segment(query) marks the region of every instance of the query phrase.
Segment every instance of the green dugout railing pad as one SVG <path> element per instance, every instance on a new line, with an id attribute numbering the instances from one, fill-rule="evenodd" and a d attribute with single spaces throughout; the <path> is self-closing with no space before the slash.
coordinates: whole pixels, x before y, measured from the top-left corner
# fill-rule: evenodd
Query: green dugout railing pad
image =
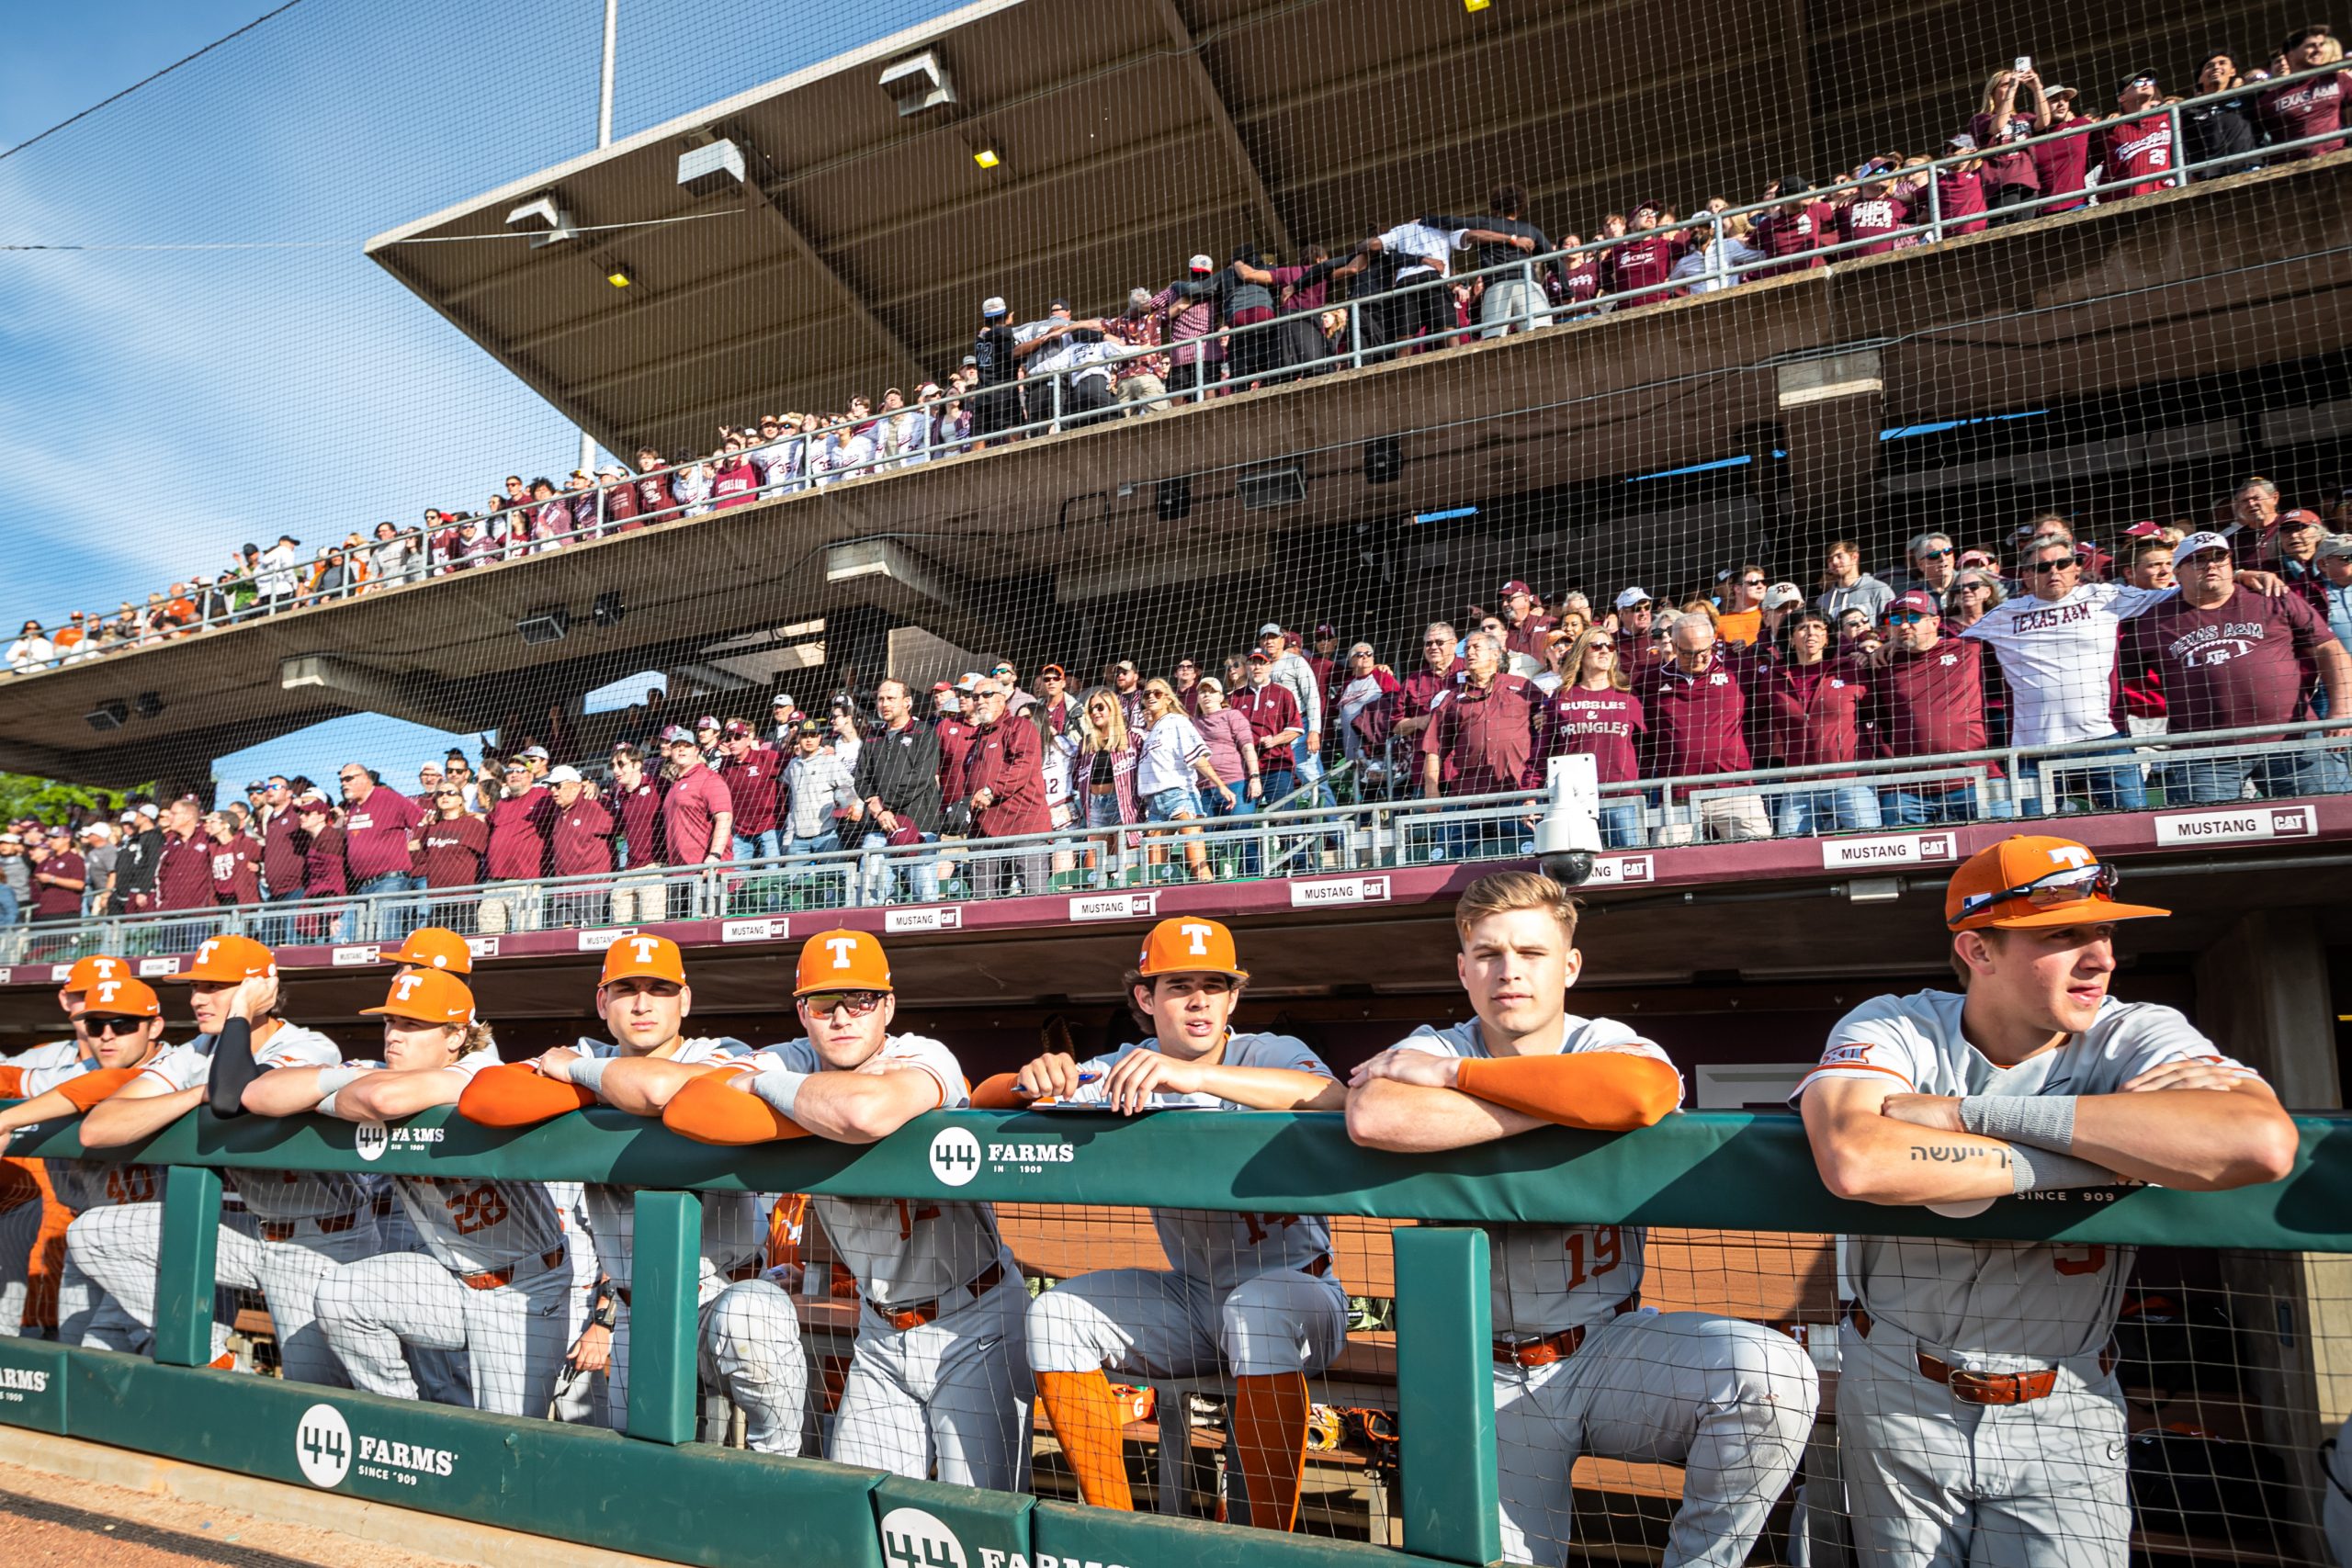
<path id="1" fill-rule="evenodd" d="M 119 1156 L 165 1165 L 620 1183 L 641 1187 L 1102 1205 L 1170 1204 L 1255 1212 L 1351 1214 L 1456 1223 L 1622 1223 L 1743 1229 L 2352 1251 L 2352 1121 L 2342 1115 L 2301 1115 L 2301 1156 L 2286 1181 L 2215 1195 L 2149 1188 L 2094 1189 L 1999 1201 L 1968 1217 L 1837 1201 L 1820 1186 L 1799 1119 L 1783 1113 L 1690 1112 L 1622 1136 L 1546 1129 L 1440 1156 L 1389 1155 L 1353 1145 L 1338 1113 L 1158 1112 L 1127 1119 L 1092 1112 L 932 1112 L 879 1144 L 856 1148 L 813 1139 L 741 1148 L 701 1145 L 641 1119 L 598 1108 L 518 1133 L 493 1132 L 437 1110 L 387 1129 L 313 1118 L 216 1120 L 200 1111 Z M 18 1136 L 11 1151 L 21 1156 L 79 1156 L 71 1124 Z"/>

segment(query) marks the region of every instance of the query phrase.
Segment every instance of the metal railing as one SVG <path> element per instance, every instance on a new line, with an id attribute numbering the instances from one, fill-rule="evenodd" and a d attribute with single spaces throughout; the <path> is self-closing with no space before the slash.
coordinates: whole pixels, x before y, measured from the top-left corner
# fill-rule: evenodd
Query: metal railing
<path id="1" fill-rule="evenodd" d="M 1688 1226 L 1821 1260 L 1828 1235 L 2014 1240 L 2118 1249 L 2137 1246 L 2321 1255 L 2352 1251 L 2352 1144 L 2344 1117 L 2300 1117 L 2298 1157 L 2285 1180 L 2211 1194 L 2122 1185 L 1998 1200 L 1961 1220 L 1925 1208 L 1843 1201 L 1822 1189 L 1796 1117 L 1698 1111 L 1621 1136 L 1544 1127 L 1496 1143 L 1433 1156 L 1383 1153 L 1351 1144 L 1338 1113 L 1198 1112 L 1125 1118 L 1091 1111 L 931 1112 L 878 1143 L 853 1147 L 813 1137 L 737 1148 L 694 1144 L 644 1120 L 598 1108 L 518 1132 L 484 1128 L 436 1109 L 389 1129 L 314 1117 L 218 1119 L 194 1111 L 117 1157 L 160 1168 L 152 1358 L 0 1337 L 0 1423 L 616 1550 L 704 1564 L 781 1561 L 887 1568 L 912 1562 L 1263 1562 L 1270 1568 L 1406 1562 L 1487 1564 L 1501 1558 L 1488 1225 Z M 1394 1281 L 1393 1399 L 1399 1558 L 1385 1542 L 1307 1538 L 1100 1510 L 1029 1494 L 982 1493 L 821 1461 L 726 1451 L 698 1441 L 700 1192 L 750 1192 L 1065 1206 L 1072 1230 L 1099 1237 L 1111 1205 L 1419 1221 L 1383 1228 Z M 209 1369 L 224 1173 L 247 1169 L 486 1182 L 589 1181 L 634 1187 L 628 1411 L 622 1433 Z M 2251 1300 L 2285 1345 L 2337 1333 L 2316 1283 Z M 1846 1325 L 1834 1301 L 1773 1325 L 1803 1344 L 1788 1371 L 1837 1371 Z M 71 1122 L 26 1130 L 10 1152 L 61 1162 L 85 1157 Z M 2314 1475 L 2272 1494 L 2286 1515 L 2315 1522 L 2321 1504 Z M 927 1556 L 892 1549 L 916 1518 L 958 1543 Z M 2324 1416 L 2310 1383 L 2289 1382 L 2296 1418 Z M 1650 1290 L 1670 1295 L 1669 1270 L 1653 1257 Z M 1009 1155 L 1045 1147 L 1058 1157 L 1023 1166 Z M 1818 1484 L 1828 1445 L 1801 1472 Z M 961 1168 L 939 1151 L 975 1150 Z"/>
<path id="2" fill-rule="evenodd" d="M 1537 789 L 1470 796 L 1362 800 L 1340 806 L 1287 805 L 1312 792 L 1303 784 L 1261 813 L 1186 822 L 1071 826 L 1032 834 L 863 846 L 713 865 L 650 866 L 585 874 L 42 922 L 0 929 L 0 964 L 62 963 L 90 952 L 139 956 L 188 953 L 216 934 L 247 934 L 274 946 L 385 944 L 428 922 L 473 935 L 762 918 L 827 909 L 968 902 L 1022 896 L 1093 897 L 1188 884 L 1367 873 L 1441 863 L 1522 859 L 1533 852 L 1533 828 L 1545 799 Z M 1751 838 L 1812 839 L 2080 812 L 2231 807 L 2352 792 L 2352 742 L 2332 738 L 2333 719 L 2281 725 L 1913 757 L 1658 777 L 1600 786 L 1601 850 L 1615 852 Z"/>
<path id="3" fill-rule="evenodd" d="M 1369 295 L 1317 307 L 1347 313 L 1346 343 L 1317 358 L 1270 367 L 1257 380 L 1273 387 L 1303 375 L 1361 367 L 1395 356 L 1468 344 L 1480 337 L 1586 321 L 1614 310 L 1704 292 L 1867 252 L 1943 242 L 1953 226 L 1978 228 L 2122 199 L 2107 184 L 2041 196 L 1991 210 L 1946 217 L 1935 176 L 1941 172 L 2101 130 L 2117 120 L 2098 120 L 1813 188 L 1798 198 L 1764 200 L 1699 213 L 1648 232 L 1669 235 L 1703 228 L 1708 233 L 1706 270 L 1583 300 L 1551 304 L 1539 280 L 1545 271 L 1614 250 L 1634 235 L 1603 238 L 1485 268 L 1456 270 Z M 752 452 L 797 447 L 784 475 L 727 496 L 676 494 L 676 481 L 689 470 L 710 467 L 706 459 L 632 474 L 627 484 L 655 477 L 670 480 L 671 504 L 625 520 L 607 516 L 608 485 L 505 509 L 478 522 L 537 515 L 547 504 L 563 504 L 571 522 L 560 536 L 489 539 L 454 558 L 431 528 L 404 531 L 398 538 L 420 540 L 424 562 L 407 581 L 499 563 L 637 525 L 687 520 L 735 506 L 963 454 L 976 446 L 1116 421 L 1130 411 L 1126 403 L 1069 413 L 1069 382 L 1101 374 L 1115 384 L 1122 366 L 1187 351 L 1227 364 L 1233 341 L 1252 333 L 1281 334 L 1306 310 L 1279 310 L 1273 320 L 1133 348 L 1098 348 L 1090 365 L 906 404 L 862 422 L 876 428 L 909 412 L 919 416 L 926 434 L 917 447 L 877 450 L 839 468 L 812 468 L 807 454 L 852 422 L 788 433 Z M 1922 180 L 1928 216 L 1881 233 L 1731 265 L 1724 256 L 1730 222 L 1849 193 Z M 2352 131 L 2339 130 L 2188 164 L 2178 162 L 2183 112 L 2336 73 L 2343 66 L 2331 64 L 2149 108 L 2127 118 L 2166 121 L 2173 160 L 2167 170 L 2121 184 L 2175 186 L 2352 138 Z M 1363 310 L 1405 305 L 1430 290 L 1503 277 L 1524 284 L 1528 306 L 1517 315 L 1458 324 L 1423 337 L 1365 343 Z M 8 672 L 28 674 L 367 592 L 375 582 L 330 594 L 280 593 L 242 610 L 200 618 L 159 637 L 81 649 Z M 1001 429 L 940 439 L 939 419 L 981 397 L 1011 399 L 1023 417 Z M 1228 381 L 1204 378 L 1182 391 L 1169 389 L 1139 404 L 1145 411 L 1248 390 Z M 583 523 L 571 502 L 593 493 L 594 521 Z M 352 548 L 368 552 L 396 541 L 368 540 Z M 1045 408 L 1026 406 L 1042 389 Z"/>

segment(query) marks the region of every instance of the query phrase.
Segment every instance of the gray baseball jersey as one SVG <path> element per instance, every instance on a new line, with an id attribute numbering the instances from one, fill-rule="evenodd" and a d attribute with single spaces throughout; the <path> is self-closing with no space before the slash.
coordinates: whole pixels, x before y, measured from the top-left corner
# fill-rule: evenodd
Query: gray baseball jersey
<path id="1" fill-rule="evenodd" d="M 810 1201 L 842 1261 L 854 1273 L 864 1295 L 878 1307 L 893 1308 L 933 1301 L 966 1284 L 1006 1255 L 990 1204 L 816 1195 Z M 939 1085 L 941 1109 L 957 1109 L 969 1105 L 968 1084 L 953 1053 L 943 1043 L 922 1036 L 892 1034 L 874 1058 L 856 1071 L 869 1072 L 910 1068 L 926 1073 Z M 804 1074 L 829 1071 L 806 1038 L 760 1050 L 748 1059 L 763 1071 L 777 1067 Z"/>
<path id="2" fill-rule="evenodd" d="M 2107 1342 L 2136 1249 L 2123 1246 L 1860 1236 L 1849 1238 L 1849 1267 L 1870 1314 L 1929 1346 L 1965 1354 L 2051 1360 L 2093 1352 Z M 1898 1085 L 1901 1090 L 1944 1096 L 2108 1095 L 2142 1072 L 2168 1062 L 2203 1061 L 2259 1079 L 2252 1070 L 2221 1054 L 2185 1017 L 2172 1008 L 2106 999 L 2088 1031 L 2011 1067 L 1996 1066 L 1967 1042 L 1961 1032 L 1964 995 L 1928 989 L 1906 997 L 1881 996 L 1851 1010 L 1833 1030 L 1821 1062 L 1801 1083 L 1792 1100 L 1819 1080 L 1850 1078 Z"/>
<path id="3" fill-rule="evenodd" d="M 371 1190 L 360 1178 L 341 1173 L 298 1171 L 241 1170 L 231 1174 L 230 1180 L 250 1212 L 266 1221 L 278 1222 L 354 1213 L 370 1202 Z M 340 1048 L 323 1034 L 292 1023 L 282 1023 L 254 1054 L 257 1072 L 289 1066 L 332 1066 L 343 1061 Z M 142 1078 L 149 1074 L 175 1091 L 198 1088 L 209 1081 L 216 1037 L 201 1034 L 184 1044 L 168 1048 L 142 1069 Z"/>
<path id="4" fill-rule="evenodd" d="M 56 1067 L 70 1065 L 80 1059 L 78 1043 L 69 1040 L 34 1047 L 14 1055 L 0 1055 L 0 1066 L 32 1070 Z"/>
<path id="5" fill-rule="evenodd" d="M 1611 1321 L 1623 1303 L 1638 1292 L 1644 1277 L 1645 1229 L 1632 1226 L 1489 1224 L 1492 1325 L 1498 1337 L 1533 1337 Z M 1673 1065 L 1665 1051 L 1623 1023 L 1606 1019 L 1591 1020 L 1566 1014 L 1559 1053 L 1617 1052 Z M 1439 1031 L 1425 1026 L 1397 1043 L 1396 1048 L 1456 1058 L 1491 1058 L 1476 1019 Z"/>
<path id="6" fill-rule="evenodd" d="M 759 1194 L 707 1192 L 700 1195 L 702 1216 L 700 1250 L 704 1275 L 722 1277 L 758 1254 L 765 1240 L 764 1202 Z M 628 1289 L 632 1279 L 634 1189 L 602 1183 L 587 1185 L 583 1200 L 587 1226 L 601 1269 L 616 1285 Z M 695 1037 L 681 1041 L 677 1051 L 667 1059 L 688 1066 L 750 1055 L 752 1047 L 734 1037 Z M 615 1043 L 582 1036 L 571 1047 L 584 1057 L 616 1058 L 623 1055 Z"/>
<path id="7" fill-rule="evenodd" d="M 1173 1268 L 1226 1292 L 1243 1280 L 1278 1269 L 1304 1269 L 1331 1251 L 1328 1223 L 1322 1216 L 1155 1208 L 1152 1213 L 1156 1231 Z M 1293 1069 L 1329 1078 L 1330 1071 L 1305 1043 L 1292 1036 L 1269 1033 L 1233 1033 L 1228 1036 L 1223 1060 L 1227 1066 Z M 1064 1102 L 1074 1107 L 1102 1104 L 1108 1073 L 1118 1063 L 1136 1052 L 1157 1049 L 1156 1036 L 1080 1063 L 1080 1071 L 1107 1075 L 1082 1087 Z M 1248 1109 L 1206 1093 L 1181 1093 L 1164 1090 L 1153 1093 L 1149 1103 L 1156 1108 L 1192 1107 L 1234 1111 Z"/>
<path id="8" fill-rule="evenodd" d="M 394 1190 L 429 1254 L 453 1274 L 466 1275 L 514 1267 L 566 1247 L 565 1235 L 557 1205 L 544 1183 L 402 1175 L 394 1176 Z M 468 1078 L 500 1063 L 496 1051 L 484 1049 L 469 1055 L 444 1070 Z M 351 1062 L 346 1066 L 380 1071 L 381 1062 Z"/>

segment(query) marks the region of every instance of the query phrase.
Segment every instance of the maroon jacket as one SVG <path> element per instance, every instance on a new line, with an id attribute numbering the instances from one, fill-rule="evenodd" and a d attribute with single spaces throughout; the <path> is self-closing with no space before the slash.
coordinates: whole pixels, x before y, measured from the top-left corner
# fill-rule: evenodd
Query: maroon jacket
<path id="1" fill-rule="evenodd" d="M 261 861 L 269 893 L 276 896 L 304 889 L 305 859 L 310 844 L 309 837 L 300 827 L 299 814 L 290 807 L 270 818 L 266 827 Z"/>
<path id="2" fill-rule="evenodd" d="M 217 902 L 225 905 L 247 905 L 260 902 L 258 872 L 260 850 L 251 838 L 240 832 L 225 842 L 209 841 L 209 870 Z"/>
<path id="3" fill-rule="evenodd" d="M 1641 667 L 1634 675 L 1634 689 L 1648 720 L 1648 762 L 1645 776 L 1663 777 L 1744 773 L 1754 766 L 1744 732 L 1747 705 L 1740 661 L 1719 644 L 1708 668 L 1693 675 L 1683 672 L 1672 659 Z"/>
<path id="4" fill-rule="evenodd" d="M 625 482 L 605 487 L 603 491 L 606 528 L 615 531 L 628 531 L 644 526 L 640 514 L 639 491 L 637 484 Z"/>
<path id="5" fill-rule="evenodd" d="M 1753 694 L 1766 707 L 1769 754 L 1786 766 L 1853 761 L 1860 755 L 1860 718 L 1871 692 L 1862 671 L 1850 660 L 1829 656 L 1811 666 L 1778 660 L 1758 665 Z"/>
<path id="6" fill-rule="evenodd" d="M 216 904 L 210 864 L 211 840 L 200 834 L 180 839 L 165 831 L 164 852 L 157 870 L 155 887 L 155 907 L 165 911 L 210 908 Z"/>
<path id="7" fill-rule="evenodd" d="M 967 799 L 975 790 L 967 784 L 967 759 L 974 744 L 975 728 L 957 716 L 945 714 L 934 721 L 934 732 L 938 739 L 940 761 L 940 796 L 944 803 Z"/>
<path id="8" fill-rule="evenodd" d="M 1536 709 L 1544 695 L 1524 677 L 1498 671 L 1488 687 L 1482 689 L 1466 680 L 1434 712 L 1432 722 L 1421 735 L 1421 752 L 1444 759 L 1448 780 L 1442 786 L 1447 794 L 1468 795 L 1503 793 L 1532 784 Z"/>
<path id="9" fill-rule="evenodd" d="M 999 837 L 1046 831 L 1052 826 L 1045 796 L 1042 741 L 1034 722 L 1010 716 L 998 724 L 975 730 L 962 770 L 966 786 L 961 796 L 967 799 L 984 787 L 992 793 L 991 804 L 974 812 L 974 836 Z"/>

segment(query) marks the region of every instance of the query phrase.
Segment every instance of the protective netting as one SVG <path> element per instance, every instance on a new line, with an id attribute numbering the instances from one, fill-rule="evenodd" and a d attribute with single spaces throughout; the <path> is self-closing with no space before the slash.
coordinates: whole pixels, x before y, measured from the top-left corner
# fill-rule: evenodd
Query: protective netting
<path id="1" fill-rule="evenodd" d="M 2234 1563 L 2322 1562 L 2323 1441 L 2340 1416 L 2344 1261 L 2311 1255 L 1579 1226 L 1494 1228 L 1494 1371 L 1506 1559 L 1544 1563 L 1577 1557 L 1857 1563 L 1905 1560 L 1956 1510 L 2023 1549 L 2086 1562 L 2179 1556 Z M 809 1199 L 790 1195 L 707 1197 L 696 1334 L 701 1437 L 768 1453 L 812 1455 L 1076 1501 L 1249 1523 L 1254 1508 L 1295 1508 L 1298 1531 L 1396 1545 L 1399 1412 L 1392 1221 L 1285 1215 L 1206 1215 L 1233 1235 L 1307 1238 L 1302 1269 L 1275 1268 L 1261 1241 L 1239 1247 L 1221 1280 L 1174 1268 L 1162 1238 L 1204 1215 L 1025 1203 L 983 1206 L 1009 1263 L 885 1325 Z M 631 1348 L 627 1191 L 566 1184 L 414 1182 L 429 1216 L 532 1206 L 557 1226 L 551 1257 L 516 1255 L 458 1276 L 387 1179 L 245 1173 L 222 1223 L 214 1344 L 222 1366 L 525 1416 L 625 1427 Z M 119 1180 L 141 1168 L 48 1160 L 42 1179 L 79 1217 L 43 1228 L 44 1196 L 0 1213 L 0 1281 L 53 1280 L 22 1314 L 24 1333 L 143 1354 L 150 1349 L 160 1204 Z M 1939 1324 L 1953 1268 L 1990 1270 L 2007 1302 L 1967 1327 Z M 351 1221 L 271 1222 L 261 1210 L 356 1203 Z M 941 1218 L 920 1206 L 852 1201 L 915 1225 Z M 2014 1461 L 1996 1486 L 1970 1463 Z"/>
<path id="2" fill-rule="evenodd" d="M 109 946 L 181 952 L 224 926 L 310 943 L 367 941 L 424 919 L 495 932 L 1515 854 L 1548 755 L 1596 758 L 1607 849 L 2140 807 L 2251 810 L 2352 784 L 2327 726 L 2352 617 L 2340 269 L 2341 47 L 2256 7 L 2184 5 L 2115 32 L 2097 18 L 1951 9 L 1787 27 L 1781 11 L 1251 5 L 1101 17 L 1029 0 L 785 80 L 924 17 L 652 6 L 623 22 L 617 150 L 582 164 L 595 42 L 582 16 L 518 23 L 484 47 L 372 47 L 385 21 L 300 8 L 6 162 L 9 244 L 89 247 L 5 256 L 62 341 L 186 340 L 171 364 L 28 354 L 5 389 L 21 446 L 51 469 L 169 386 L 168 429 L 139 416 L 141 468 L 191 482 L 46 486 L 32 525 L 55 559 L 10 585 L 24 615 L 2 728 L 17 766 L 111 786 L 100 802 L 42 808 L 1 850 L 10 961 Z M 389 130 L 355 183 L 334 159 L 264 163 L 262 126 L 348 124 L 371 103 Z M 166 187 L 99 212 L 84 197 L 135 148 L 199 148 Z M 1223 819 L 1281 807 L 1325 814 L 1249 836 Z M 1693 52 L 1724 74 L 1696 90 L 1663 63 Z M 312 67 L 327 55 L 382 62 L 363 83 Z M 618 464 L 574 457 L 571 423 Z M 707 871 L 798 855 L 751 878 Z"/>

